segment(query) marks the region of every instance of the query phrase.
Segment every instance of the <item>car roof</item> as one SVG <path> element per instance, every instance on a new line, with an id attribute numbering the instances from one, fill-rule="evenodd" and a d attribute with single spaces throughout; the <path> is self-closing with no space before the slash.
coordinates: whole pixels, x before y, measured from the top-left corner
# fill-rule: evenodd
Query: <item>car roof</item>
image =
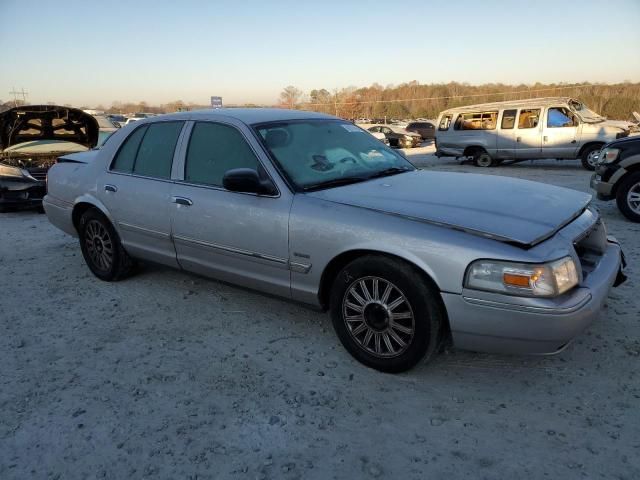
<path id="1" fill-rule="evenodd" d="M 518 100 L 486 103 L 464 106 L 452 108 L 444 111 L 441 113 L 454 113 L 470 111 L 511 107 L 528 106 L 535 106 L 540 107 L 551 106 L 555 106 L 573 101 L 580 103 L 583 103 L 569 97 L 547 97 L 543 98 L 538 98 Z"/>
<path id="2" fill-rule="evenodd" d="M 161 120 L 213 120 L 236 119 L 248 125 L 277 121 L 313 119 L 330 119 L 334 120 L 339 118 L 333 116 L 321 113 L 306 111 L 286 109 L 268 108 L 221 108 L 217 109 L 207 109 L 161 115 L 148 119 L 140 120 L 146 123 Z"/>

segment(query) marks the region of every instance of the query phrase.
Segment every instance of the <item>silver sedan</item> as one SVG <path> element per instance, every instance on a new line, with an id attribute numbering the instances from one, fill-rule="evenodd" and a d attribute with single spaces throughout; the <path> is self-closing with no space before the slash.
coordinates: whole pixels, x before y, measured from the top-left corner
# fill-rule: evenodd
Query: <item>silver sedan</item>
<path id="1" fill-rule="evenodd" d="M 115 132 L 100 149 L 62 157 L 50 171 L 44 207 L 52 224 L 77 237 L 88 268 L 102 281 L 125 279 L 136 260 L 153 261 L 330 310 L 337 336 L 350 353 L 362 363 L 382 371 L 399 372 L 433 356 L 444 341 L 472 350 L 539 354 L 557 352 L 589 325 L 599 312 L 611 286 L 624 280 L 620 245 L 608 235 L 599 214 L 589 206 L 590 195 L 543 184 L 491 176 L 416 170 L 405 158 L 353 124 L 328 115 L 288 110 L 260 109 L 222 109 L 166 115 L 138 121 Z"/>

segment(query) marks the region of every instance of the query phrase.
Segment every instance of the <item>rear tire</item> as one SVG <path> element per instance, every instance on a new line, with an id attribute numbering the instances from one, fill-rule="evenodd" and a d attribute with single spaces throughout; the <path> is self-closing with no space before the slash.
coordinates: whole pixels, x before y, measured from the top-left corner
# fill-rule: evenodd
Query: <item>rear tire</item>
<path id="1" fill-rule="evenodd" d="M 476 166 L 485 168 L 487 167 L 491 167 L 495 165 L 495 160 L 484 150 L 476 150 L 473 155 L 473 161 Z"/>
<path id="2" fill-rule="evenodd" d="M 85 212 L 81 217 L 78 228 L 81 248 L 83 256 L 87 265 L 94 275 L 103 281 L 118 281 L 129 275 L 133 266 L 133 261 L 121 245 L 119 236 L 109 221 L 101 212 L 92 208 Z"/>
<path id="3" fill-rule="evenodd" d="M 616 192 L 616 202 L 621 212 L 630 220 L 636 222 L 640 222 L 640 172 L 635 172 L 628 175 L 623 179 Z"/>
<path id="4" fill-rule="evenodd" d="M 596 167 L 596 156 L 601 149 L 603 145 L 591 145 L 585 149 L 582 153 L 581 157 L 581 161 L 583 168 L 590 171 L 594 171 Z"/>
<path id="5" fill-rule="evenodd" d="M 430 360 L 437 351 L 441 338 L 441 333 L 446 320 L 446 315 L 437 287 L 413 266 L 399 260 L 383 256 L 367 255 L 351 262 L 338 274 L 332 286 L 330 302 L 330 310 L 334 328 L 342 344 L 355 359 L 367 366 L 384 372 L 395 373 L 409 370 L 422 359 Z"/>

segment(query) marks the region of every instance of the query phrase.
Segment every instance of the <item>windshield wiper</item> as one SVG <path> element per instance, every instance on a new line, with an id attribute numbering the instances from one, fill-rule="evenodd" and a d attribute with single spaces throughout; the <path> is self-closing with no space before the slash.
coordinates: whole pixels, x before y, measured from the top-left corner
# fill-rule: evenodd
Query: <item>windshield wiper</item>
<path id="1" fill-rule="evenodd" d="M 408 167 L 390 167 L 379 171 L 373 174 L 368 177 L 369 179 L 382 177 L 394 175 L 412 170 Z"/>
<path id="2" fill-rule="evenodd" d="M 328 188 L 356 183 L 368 180 L 368 179 L 372 177 L 364 176 L 359 177 L 344 177 L 326 181 L 315 184 L 308 185 L 303 187 L 303 191 L 308 191 L 323 188 Z"/>

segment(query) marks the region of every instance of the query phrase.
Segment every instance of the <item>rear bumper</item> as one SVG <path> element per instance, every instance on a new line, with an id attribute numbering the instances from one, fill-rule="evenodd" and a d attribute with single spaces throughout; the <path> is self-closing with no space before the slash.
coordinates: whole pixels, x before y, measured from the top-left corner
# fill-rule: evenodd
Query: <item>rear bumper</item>
<path id="1" fill-rule="evenodd" d="M 464 153 L 464 149 L 461 149 L 449 147 L 443 147 L 438 145 L 435 155 L 438 157 L 461 157 Z"/>
<path id="2" fill-rule="evenodd" d="M 495 294 L 483 295 L 471 290 L 465 290 L 460 294 L 442 294 L 449 318 L 454 345 L 462 349 L 501 353 L 528 354 L 550 354 L 559 352 L 572 340 L 590 325 L 598 316 L 611 288 L 617 280 L 621 279 L 622 253 L 620 246 L 612 238 L 596 269 L 591 272 L 581 286 L 560 297 L 552 299 L 527 299 L 526 303 L 520 298 Z"/>

